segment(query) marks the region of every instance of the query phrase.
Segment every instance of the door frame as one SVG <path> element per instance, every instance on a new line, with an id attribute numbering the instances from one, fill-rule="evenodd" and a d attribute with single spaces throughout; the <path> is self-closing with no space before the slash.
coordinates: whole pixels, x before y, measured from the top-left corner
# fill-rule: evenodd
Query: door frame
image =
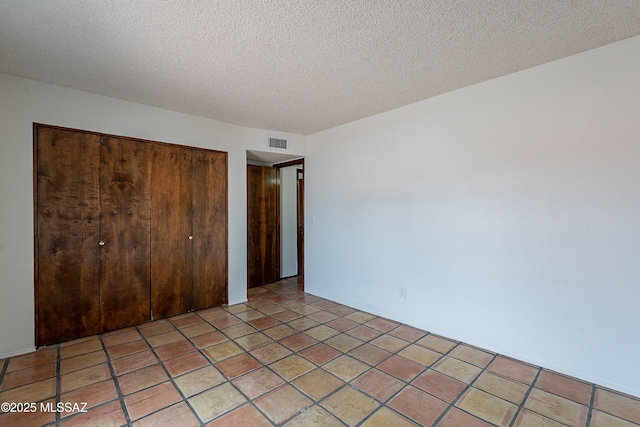
<path id="1" fill-rule="evenodd" d="M 304 172 L 305 159 L 303 158 L 293 160 L 279 163 L 272 165 L 279 170 L 284 167 L 295 166 L 302 166 L 302 168 L 296 168 L 296 229 L 297 239 L 296 237 L 297 247 L 298 283 L 302 286 L 302 290 L 304 290 L 304 178 L 305 170 Z M 302 173 L 302 177 L 300 177 L 300 173 Z"/>

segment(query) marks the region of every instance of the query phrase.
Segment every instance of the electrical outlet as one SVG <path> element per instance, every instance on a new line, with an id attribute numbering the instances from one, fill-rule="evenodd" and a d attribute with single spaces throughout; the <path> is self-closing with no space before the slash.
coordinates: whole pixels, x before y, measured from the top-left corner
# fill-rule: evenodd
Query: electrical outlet
<path id="1" fill-rule="evenodd" d="M 402 286 L 399 289 L 399 297 L 405 299 L 406 299 L 406 287 Z"/>

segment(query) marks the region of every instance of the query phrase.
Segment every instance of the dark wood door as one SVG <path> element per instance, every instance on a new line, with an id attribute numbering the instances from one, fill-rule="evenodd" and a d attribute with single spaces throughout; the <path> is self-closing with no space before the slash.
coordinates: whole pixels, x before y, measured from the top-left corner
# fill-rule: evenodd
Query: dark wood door
<path id="1" fill-rule="evenodd" d="M 101 157 L 100 180 L 101 199 L 100 266 L 100 293 L 101 315 L 100 324 L 103 332 L 144 322 L 150 320 L 150 200 L 151 144 L 123 138 L 102 136 L 100 147 Z"/>
<path id="2" fill-rule="evenodd" d="M 279 210 L 280 202 L 278 169 L 270 167 L 247 165 L 247 218 L 248 222 L 247 235 L 248 288 L 260 286 L 276 282 L 280 277 L 280 249 L 279 245 L 280 229 Z"/>
<path id="3" fill-rule="evenodd" d="M 99 136 L 92 134 L 37 126 L 35 130 L 36 194 L 36 283 L 35 291 L 36 315 L 36 346 L 43 346 L 97 333 L 99 329 L 99 227 L 100 223 L 99 168 L 100 163 Z"/>
<path id="4" fill-rule="evenodd" d="M 161 144 L 152 144 L 153 159 L 151 177 L 151 293 L 153 319 L 165 318 L 190 311 L 193 303 L 192 244 L 192 183 L 191 150 L 184 147 Z"/>
<path id="5" fill-rule="evenodd" d="M 304 169 L 297 169 L 296 175 L 297 209 L 297 253 L 298 281 L 299 284 L 304 285 Z"/>
<path id="6" fill-rule="evenodd" d="M 193 185 L 192 185 L 193 235 L 193 309 L 197 310 L 228 303 L 227 291 L 228 285 L 228 195 L 227 172 L 227 153 L 222 152 L 199 150 L 192 150 Z"/>

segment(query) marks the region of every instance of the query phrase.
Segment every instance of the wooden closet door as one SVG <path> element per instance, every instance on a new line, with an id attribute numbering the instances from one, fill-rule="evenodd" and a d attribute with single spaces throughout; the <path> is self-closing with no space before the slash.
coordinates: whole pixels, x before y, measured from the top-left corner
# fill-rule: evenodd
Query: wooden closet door
<path id="1" fill-rule="evenodd" d="M 192 181 L 191 150 L 183 147 L 159 144 L 154 144 L 152 149 L 153 153 L 153 161 L 151 181 L 151 289 L 152 315 L 155 320 L 191 311 L 193 301 L 193 286 L 192 211 Z"/>
<path id="2" fill-rule="evenodd" d="M 192 188 L 193 222 L 193 308 L 197 310 L 227 303 L 228 271 L 228 216 L 227 153 L 222 152 L 199 150 L 192 150 L 193 184 Z"/>
<path id="3" fill-rule="evenodd" d="M 248 279 L 248 288 L 260 286 L 276 282 L 280 277 L 279 267 L 280 263 L 279 230 L 280 223 L 279 216 L 279 210 L 280 200 L 278 172 L 276 168 L 251 165 L 247 165 L 247 189 L 248 241 L 247 245 Z"/>
<path id="4" fill-rule="evenodd" d="M 151 144 L 122 138 L 103 136 L 100 143 L 101 162 L 100 175 L 101 201 L 101 217 L 100 284 L 101 326 L 103 332 L 144 322 L 150 320 L 150 198 Z"/>
<path id="5" fill-rule="evenodd" d="M 99 189 L 99 136 L 91 134 L 39 126 L 35 127 L 36 190 L 36 346 L 42 346 L 99 333 L 99 223 L 100 212 Z"/>

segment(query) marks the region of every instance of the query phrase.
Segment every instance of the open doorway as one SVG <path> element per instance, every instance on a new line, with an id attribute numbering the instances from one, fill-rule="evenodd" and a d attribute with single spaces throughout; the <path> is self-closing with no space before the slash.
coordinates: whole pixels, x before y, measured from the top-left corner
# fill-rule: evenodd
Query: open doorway
<path id="1" fill-rule="evenodd" d="M 282 279 L 296 280 L 301 289 L 304 285 L 304 159 L 300 158 L 288 160 L 286 155 L 278 159 L 276 154 L 247 151 L 247 287 L 251 288 L 274 283 Z"/>

